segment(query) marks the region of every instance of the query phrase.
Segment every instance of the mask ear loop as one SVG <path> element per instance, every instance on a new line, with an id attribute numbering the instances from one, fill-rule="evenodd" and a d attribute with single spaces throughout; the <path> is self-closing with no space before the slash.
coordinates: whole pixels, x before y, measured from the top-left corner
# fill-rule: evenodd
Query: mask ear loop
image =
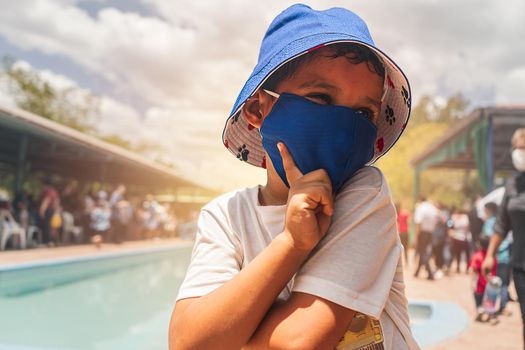
<path id="1" fill-rule="evenodd" d="M 280 96 L 280 94 L 274 92 L 266 89 L 261 89 L 264 91 L 269 95 L 273 97 L 278 99 Z M 263 137 L 259 128 L 258 131 L 261 137 L 261 141 Z"/>
<path id="2" fill-rule="evenodd" d="M 387 79 L 388 79 L 387 65 L 381 60 L 383 62 L 384 72 L 383 92 L 383 93 L 380 101 L 382 106 L 384 101 L 387 94 L 389 88 Z"/>
<path id="3" fill-rule="evenodd" d="M 269 95 L 273 97 L 278 98 L 280 97 L 280 94 L 264 89 L 262 90 L 264 91 Z"/>

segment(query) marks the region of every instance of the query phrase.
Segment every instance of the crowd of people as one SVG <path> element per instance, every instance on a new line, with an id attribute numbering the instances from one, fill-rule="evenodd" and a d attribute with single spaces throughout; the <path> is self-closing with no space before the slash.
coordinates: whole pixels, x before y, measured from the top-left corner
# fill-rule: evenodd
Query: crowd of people
<path id="1" fill-rule="evenodd" d="M 481 306 L 487 280 L 481 269 L 482 263 L 485 258 L 490 238 L 494 233 L 498 205 L 492 201 L 483 205 L 481 213 L 477 205 L 460 208 L 449 208 L 444 205 L 422 197 L 420 201 L 416 206 L 413 218 L 416 229 L 415 236 L 412 244 L 415 249 L 416 262 L 414 272 L 416 279 L 425 269 L 427 279 L 431 280 L 443 278 L 452 272 L 459 273 L 470 273 L 474 276 L 472 286 L 475 304 L 478 312 L 476 320 L 481 321 L 489 320 L 489 316 L 484 314 Z M 506 305 L 509 299 L 508 287 L 510 282 L 510 250 L 512 242 L 512 235 L 508 235 L 498 251 L 498 263 L 490 274 L 498 276 L 502 280 L 501 293 L 501 301 L 498 314 L 507 314 Z M 401 240 L 407 252 L 408 246 L 408 227 L 411 216 L 409 212 L 398 206 L 398 222 Z M 498 318 L 491 317 L 491 322 L 496 323 Z M 405 262 L 409 264 L 407 255 Z"/>
<path id="2" fill-rule="evenodd" d="M 60 190 L 49 181 L 45 181 L 38 197 L 25 193 L 17 193 L 11 202 L 6 198 L 0 198 L 0 205 L 3 210 L 11 214 L 16 222 L 24 232 L 36 227 L 39 235 L 35 235 L 33 245 L 44 245 L 51 246 L 68 244 L 93 242 L 98 245 L 103 242 L 120 243 L 125 240 L 144 239 L 163 237 L 176 236 L 178 226 L 183 229 L 185 222 L 181 222 L 182 217 L 177 217 L 170 203 L 162 203 L 156 200 L 153 195 L 127 197 L 126 187 L 121 184 L 109 191 L 104 189 L 88 191 L 84 194 L 79 190 L 76 182 L 69 182 Z M 17 247 L 14 236 L 9 246 Z M 182 220 L 187 221 L 193 219 L 190 217 Z"/>
<path id="3" fill-rule="evenodd" d="M 472 290 L 473 300 L 476 307 L 476 321 L 498 323 L 498 316 L 510 314 L 506 307 L 509 300 L 509 285 L 513 279 L 521 311 L 522 319 L 525 326 L 525 128 L 516 130 L 512 138 L 511 157 L 517 173 L 507 180 L 502 198 L 496 202 L 478 200 L 471 204 L 458 208 L 449 208 L 428 198 L 421 198 L 414 211 L 413 218 L 415 233 L 412 245 L 415 251 L 416 263 L 414 267 L 414 277 L 419 277 L 422 270 L 426 270 L 426 277 L 430 280 L 442 278 L 452 272 L 459 273 L 470 273 L 473 277 Z M 408 252 L 410 213 L 398 205 L 397 210 L 400 240 Z M 522 332 L 525 340 L 525 327 Z M 410 263 L 407 256 L 405 262 Z"/>

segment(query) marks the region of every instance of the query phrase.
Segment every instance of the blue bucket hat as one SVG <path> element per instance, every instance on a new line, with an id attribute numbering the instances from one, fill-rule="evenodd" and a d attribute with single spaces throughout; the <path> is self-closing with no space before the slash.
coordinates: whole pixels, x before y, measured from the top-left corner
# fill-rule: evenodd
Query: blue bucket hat
<path id="1" fill-rule="evenodd" d="M 371 49 L 381 60 L 385 69 L 385 76 L 381 109 L 377 125 L 378 130 L 372 163 L 387 152 L 395 143 L 405 128 L 410 115 L 411 93 L 407 78 L 398 66 L 384 53 L 376 47 L 364 21 L 354 13 L 342 8 L 332 8 L 321 12 L 302 4 L 297 4 L 288 8 L 276 17 L 270 25 L 263 39 L 257 64 L 241 91 L 226 122 L 222 137 L 225 147 L 239 159 L 256 166 L 266 168 L 265 154 L 259 130 L 246 121 L 242 112 L 242 107 L 248 98 L 252 96 L 273 73 L 286 63 L 300 56 L 327 45 L 344 42 L 361 44 Z"/>

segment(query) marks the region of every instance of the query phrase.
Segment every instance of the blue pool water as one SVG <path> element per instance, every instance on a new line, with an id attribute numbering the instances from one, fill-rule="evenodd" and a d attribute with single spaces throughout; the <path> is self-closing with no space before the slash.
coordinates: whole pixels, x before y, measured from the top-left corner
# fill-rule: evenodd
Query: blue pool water
<path id="1" fill-rule="evenodd" d="M 167 327 L 177 291 L 185 272 L 191 252 L 189 246 L 181 249 L 171 249 L 92 260 L 85 260 L 73 263 L 52 265 L 42 268 L 19 269 L 12 271 L 0 271 L 0 349 L 112 349 L 167 349 Z M 17 284 L 23 288 L 16 288 Z"/>
<path id="2" fill-rule="evenodd" d="M 191 245 L 150 249 L 131 253 L 108 254 L 92 258 L 65 259 L 43 264 L 30 264 L 0 269 L 0 350 L 53 350 L 76 349 L 112 350 L 125 349 L 156 350 L 167 349 L 167 329 L 175 298 L 189 261 L 191 253 Z M 465 328 L 468 323 L 465 313 L 453 303 L 419 301 L 411 303 L 409 307 L 413 332 L 421 346 L 428 346 L 455 336 Z"/>

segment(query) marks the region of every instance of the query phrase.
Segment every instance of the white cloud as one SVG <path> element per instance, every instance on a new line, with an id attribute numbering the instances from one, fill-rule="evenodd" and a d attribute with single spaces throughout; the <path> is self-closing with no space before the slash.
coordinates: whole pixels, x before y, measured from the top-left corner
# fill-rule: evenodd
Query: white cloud
<path id="1" fill-rule="evenodd" d="M 75 81 L 64 75 L 48 70 L 39 70 L 31 66 L 31 64 L 22 60 L 18 60 L 12 66 L 17 69 L 31 70 L 53 87 L 56 91 L 61 92 L 69 90 L 73 90 L 76 95 L 68 95 L 68 98 L 74 98 L 83 99 L 87 96 L 92 96 L 97 99 L 100 114 L 99 119 L 94 121 L 97 130 L 106 135 L 113 134 L 118 134 L 134 143 L 142 138 L 143 123 L 138 112 L 129 106 L 122 103 L 109 96 L 95 96 L 91 90 L 81 88 Z M 13 94 L 9 91 L 7 78 L 3 76 L 0 82 L 0 94 L 1 98 L 0 103 L 14 107 L 16 104 L 13 98 Z"/>
<path id="2" fill-rule="evenodd" d="M 16 103 L 13 97 L 10 92 L 9 83 L 8 79 L 4 76 L 0 75 L 0 105 L 8 107 L 15 107 Z"/>
<path id="3" fill-rule="evenodd" d="M 148 17 L 107 7 L 98 12 L 95 19 L 78 8 L 73 0 L 49 1 L 29 0 L 16 2 L 0 0 L 0 5 L 10 10 L 0 12 L 0 34 L 14 45 L 26 50 L 34 50 L 51 55 L 62 55 L 110 81 L 117 95 L 141 98 L 148 107 L 142 118 L 138 112 L 115 101 L 105 100 L 101 107 L 108 118 L 101 121 L 100 127 L 105 130 L 137 135 L 157 140 L 167 148 L 168 155 L 189 178 L 197 177 L 213 186 L 230 188 L 241 183 L 249 184 L 257 170 L 242 165 L 221 148 L 220 137 L 223 123 L 229 112 L 237 95 L 256 62 L 260 42 L 270 21 L 293 1 L 282 1 L 206 0 L 141 0 L 163 17 Z M 410 78 L 415 100 L 427 93 L 442 99 L 458 91 L 462 92 L 478 106 L 496 103 L 523 104 L 525 87 L 525 45 L 521 42 L 525 36 L 525 3 L 520 0 L 508 0 L 505 5 L 491 0 L 440 1 L 400 0 L 392 1 L 370 0 L 365 2 L 331 1 L 306 1 L 317 9 L 335 6 L 351 7 L 365 19 L 377 44 L 401 65 Z"/>

